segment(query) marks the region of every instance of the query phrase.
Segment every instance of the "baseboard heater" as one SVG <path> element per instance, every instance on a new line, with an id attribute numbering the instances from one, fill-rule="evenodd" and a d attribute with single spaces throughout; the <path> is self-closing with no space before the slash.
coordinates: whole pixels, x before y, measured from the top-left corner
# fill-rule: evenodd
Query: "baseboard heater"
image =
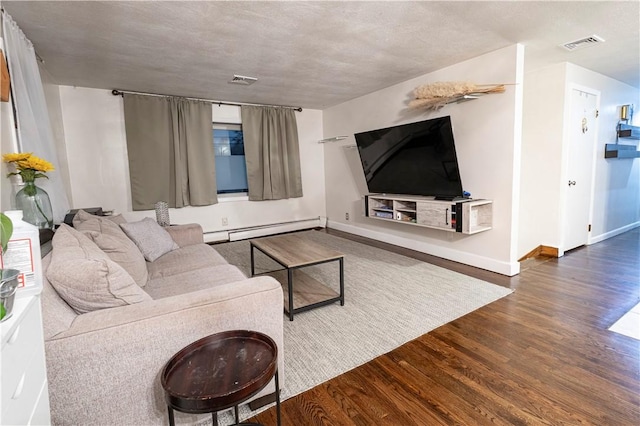
<path id="1" fill-rule="evenodd" d="M 207 232 L 204 233 L 204 241 L 208 243 L 212 242 L 235 241 L 283 233 L 320 227 L 326 227 L 326 217 L 316 217 L 318 218 L 308 219 L 272 224 L 221 231 Z"/>

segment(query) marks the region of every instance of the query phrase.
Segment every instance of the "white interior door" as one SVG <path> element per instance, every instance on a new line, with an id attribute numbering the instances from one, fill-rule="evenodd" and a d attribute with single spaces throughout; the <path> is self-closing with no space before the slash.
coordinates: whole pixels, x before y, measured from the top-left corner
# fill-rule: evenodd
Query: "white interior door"
<path id="1" fill-rule="evenodd" d="M 592 190 L 592 178 L 595 146 L 597 134 L 596 129 L 598 95 L 574 88 L 571 92 L 571 115 L 568 134 L 569 139 L 567 169 L 566 195 L 564 225 L 564 238 L 563 251 L 569 250 L 586 244 L 588 239 Z"/>

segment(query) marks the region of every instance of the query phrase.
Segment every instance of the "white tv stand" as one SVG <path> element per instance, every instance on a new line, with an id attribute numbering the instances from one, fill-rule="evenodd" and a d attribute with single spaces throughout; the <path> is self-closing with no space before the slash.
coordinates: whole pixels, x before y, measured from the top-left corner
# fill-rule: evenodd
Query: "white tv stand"
<path id="1" fill-rule="evenodd" d="M 375 219 L 437 229 L 452 232 L 459 232 L 465 234 L 474 234 L 492 229 L 492 201 L 483 199 L 463 199 L 451 201 L 436 200 L 432 197 L 385 194 L 370 194 L 365 196 L 365 216 Z"/>

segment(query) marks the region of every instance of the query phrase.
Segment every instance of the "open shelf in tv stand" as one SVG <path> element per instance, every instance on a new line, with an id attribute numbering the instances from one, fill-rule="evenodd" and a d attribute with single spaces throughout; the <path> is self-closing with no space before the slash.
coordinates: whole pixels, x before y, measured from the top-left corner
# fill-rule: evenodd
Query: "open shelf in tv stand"
<path id="1" fill-rule="evenodd" d="M 466 234 L 474 234 L 492 229 L 492 201 L 484 199 L 464 199 L 452 201 L 437 200 L 433 197 L 385 194 L 370 194 L 365 196 L 365 215 L 373 219 L 438 229 L 450 232 L 458 232 Z"/>

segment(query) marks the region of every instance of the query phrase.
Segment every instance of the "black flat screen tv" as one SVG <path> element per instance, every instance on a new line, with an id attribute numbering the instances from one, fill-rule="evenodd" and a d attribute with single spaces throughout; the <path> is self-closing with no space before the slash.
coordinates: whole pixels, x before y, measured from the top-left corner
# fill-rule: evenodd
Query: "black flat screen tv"
<path id="1" fill-rule="evenodd" d="M 463 190 L 459 172 L 450 116 L 354 134 L 368 188 L 370 193 L 378 193 L 433 196 L 439 199 L 453 199 L 463 197 Z"/>

